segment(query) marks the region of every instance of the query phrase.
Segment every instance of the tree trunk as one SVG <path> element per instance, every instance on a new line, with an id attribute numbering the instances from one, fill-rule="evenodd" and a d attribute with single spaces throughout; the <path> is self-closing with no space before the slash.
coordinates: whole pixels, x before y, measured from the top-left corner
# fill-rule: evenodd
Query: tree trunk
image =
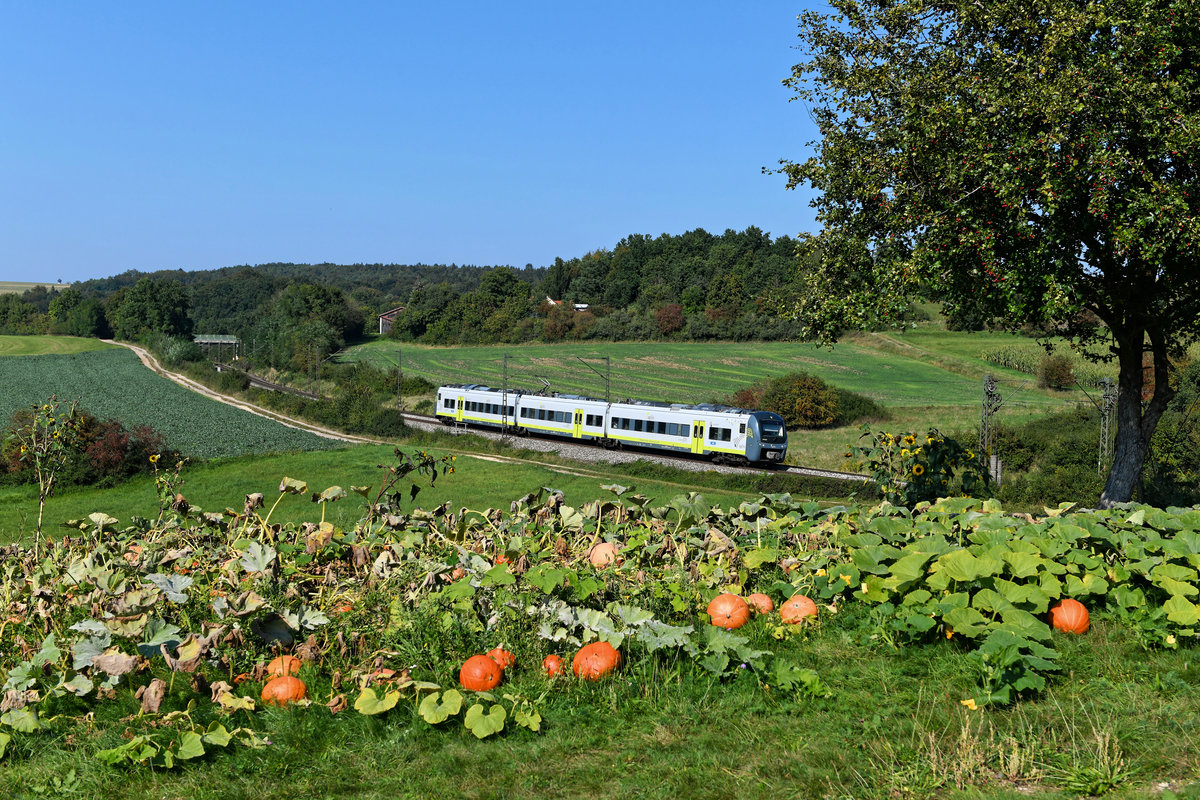
<path id="1" fill-rule="evenodd" d="M 1114 447 L 1114 460 L 1099 502 L 1100 508 L 1109 508 L 1116 504 L 1130 501 L 1139 482 L 1151 438 L 1159 420 L 1174 392 L 1170 387 L 1168 371 L 1169 365 L 1164 344 L 1152 334 L 1151 343 L 1154 356 L 1154 391 L 1149 403 L 1142 407 L 1144 330 L 1140 328 L 1115 336 L 1119 365 L 1117 415 L 1117 429 Z"/>

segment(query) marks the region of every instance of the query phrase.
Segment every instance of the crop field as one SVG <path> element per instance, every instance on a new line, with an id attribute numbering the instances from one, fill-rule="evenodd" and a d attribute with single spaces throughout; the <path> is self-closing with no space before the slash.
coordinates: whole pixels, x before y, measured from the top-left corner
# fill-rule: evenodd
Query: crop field
<path id="1" fill-rule="evenodd" d="M 22 356 L 52 354 L 69 354 L 110 349 L 117 347 L 97 339 L 78 337 L 30 335 L 26 336 L 0 335 L 0 356 Z"/>
<path id="2" fill-rule="evenodd" d="M 133 352 L 119 348 L 72 354 L 37 355 L 0 359 L 0 419 L 7 420 L 15 410 L 42 402 L 54 394 L 62 401 L 80 400 L 81 406 L 100 418 L 115 418 L 127 426 L 149 424 L 163 434 L 170 446 L 187 455 L 208 458 L 257 453 L 339 448 L 342 444 L 310 434 L 200 396 L 161 377 L 143 366 Z"/>

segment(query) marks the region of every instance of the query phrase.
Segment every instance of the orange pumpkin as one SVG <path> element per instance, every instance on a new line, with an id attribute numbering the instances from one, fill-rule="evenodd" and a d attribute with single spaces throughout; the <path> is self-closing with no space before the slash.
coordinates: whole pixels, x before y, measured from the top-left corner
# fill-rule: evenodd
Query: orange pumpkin
<path id="1" fill-rule="evenodd" d="M 500 683 L 503 673 L 502 669 L 493 659 L 486 655 L 476 655 L 467 659 L 461 668 L 459 677 L 460 683 L 465 689 L 472 691 L 487 691 L 493 689 Z"/>
<path id="2" fill-rule="evenodd" d="M 515 658 L 514 654 L 499 647 L 496 647 L 485 654 L 498 664 L 502 670 L 512 666 L 515 662 Z"/>
<path id="3" fill-rule="evenodd" d="M 288 675 L 295 675 L 299 673 L 302 664 L 302 660 L 290 655 L 286 655 L 277 657 L 267 664 L 266 675 L 270 677 L 278 677 Z"/>
<path id="4" fill-rule="evenodd" d="M 306 687 L 303 681 L 298 678 L 288 675 L 284 675 L 273 678 L 264 685 L 261 694 L 261 699 L 266 703 L 281 706 L 304 699 L 306 695 Z"/>
<path id="5" fill-rule="evenodd" d="M 731 593 L 725 593 L 719 595 L 711 601 L 707 608 L 707 612 L 710 616 L 712 624 L 727 629 L 738 629 L 748 621 L 750 613 L 749 605 L 743 598 Z"/>
<path id="6" fill-rule="evenodd" d="M 553 654 L 545 657 L 543 661 L 543 668 L 547 676 L 555 677 L 561 674 L 563 669 L 563 660 L 561 656 Z"/>
<path id="7" fill-rule="evenodd" d="M 598 680 L 607 675 L 620 666 L 621 660 L 620 652 L 607 643 L 598 641 L 585 646 L 577 653 L 572 662 L 572 670 L 575 675 L 586 680 Z"/>
<path id="8" fill-rule="evenodd" d="M 746 600 L 749 606 L 754 610 L 762 614 L 767 614 L 774 610 L 774 604 L 770 597 L 762 593 L 755 593 L 748 596 Z"/>
<path id="9" fill-rule="evenodd" d="M 807 596 L 797 594 L 788 599 L 780 608 L 781 619 L 784 623 L 797 624 L 809 617 L 815 617 L 818 612 L 815 602 Z"/>
<path id="10" fill-rule="evenodd" d="M 618 547 L 614 543 L 608 542 L 600 542 L 592 547 L 588 553 L 589 561 L 596 569 L 601 569 L 618 562 Z"/>
<path id="11" fill-rule="evenodd" d="M 506 564 L 510 564 L 510 559 L 505 553 L 501 553 L 496 556 L 495 562 L 497 565 Z"/>
<path id="12" fill-rule="evenodd" d="M 1084 605 L 1074 599 L 1066 598 L 1053 604 L 1049 610 L 1050 621 L 1054 629 L 1069 633 L 1082 634 L 1088 631 L 1090 624 L 1089 613 Z"/>

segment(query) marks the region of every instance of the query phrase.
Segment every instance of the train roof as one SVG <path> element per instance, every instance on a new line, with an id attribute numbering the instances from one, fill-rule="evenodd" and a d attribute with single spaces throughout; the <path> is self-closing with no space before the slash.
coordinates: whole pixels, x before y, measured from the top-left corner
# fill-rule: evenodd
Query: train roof
<path id="1" fill-rule="evenodd" d="M 760 413 L 775 413 L 735 407 L 717 403 L 686 404 L 628 398 L 624 400 L 612 401 L 611 406 L 630 406 L 642 408 L 659 408 L 680 411 L 696 411 L 748 415 Z M 506 394 L 533 397 L 544 397 L 551 399 L 573 400 L 605 403 L 604 399 L 582 395 L 556 392 L 546 395 L 521 389 L 508 389 Z M 442 389 L 460 389 L 468 391 L 491 392 L 500 393 L 506 390 L 478 384 L 447 384 L 440 387 Z"/>

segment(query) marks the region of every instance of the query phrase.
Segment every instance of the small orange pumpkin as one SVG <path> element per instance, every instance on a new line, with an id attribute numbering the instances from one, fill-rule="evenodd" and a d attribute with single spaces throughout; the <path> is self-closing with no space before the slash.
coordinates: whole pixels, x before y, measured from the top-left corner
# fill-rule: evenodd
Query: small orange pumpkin
<path id="1" fill-rule="evenodd" d="M 306 687 L 303 681 L 298 678 L 288 675 L 284 675 L 273 678 L 264 685 L 261 694 L 261 699 L 266 703 L 281 706 L 304 699 L 306 695 Z"/>
<path id="2" fill-rule="evenodd" d="M 1049 610 L 1050 622 L 1055 629 L 1068 633 L 1079 634 L 1086 633 L 1090 626 L 1090 619 L 1088 610 L 1082 603 L 1070 598 L 1065 598 L 1053 604 Z"/>
<path id="3" fill-rule="evenodd" d="M 602 569 L 618 562 L 618 548 L 616 544 L 609 542 L 600 542 L 592 547 L 588 553 L 589 562 L 597 569 Z"/>
<path id="4" fill-rule="evenodd" d="M 767 614 L 774 610 L 774 603 L 768 595 L 761 593 L 755 593 L 748 596 L 746 600 L 749 606 L 758 613 L 763 614 Z"/>
<path id="5" fill-rule="evenodd" d="M 809 617 L 815 617 L 818 612 L 815 602 L 805 595 L 797 594 L 788 599 L 780 608 L 781 619 L 784 623 L 797 624 Z"/>
<path id="6" fill-rule="evenodd" d="M 503 672 L 499 664 L 487 655 L 474 655 L 467 659 L 461 668 L 459 677 L 460 683 L 465 689 L 472 691 L 487 691 L 496 687 L 501 681 Z"/>
<path id="7" fill-rule="evenodd" d="M 598 680 L 607 675 L 620 666 L 621 660 L 620 652 L 606 642 L 599 641 L 584 646 L 575 656 L 572 663 L 572 670 L 575 675 L 586 680 Z"/>
<path id="8" fill-rule="evenodd" d="M 515 662 L 515 657 L 512 652 L 505 650 L 500 647 L 496 647 L 486 653 L 486 655 L 498 664 L 502 670 L 512 666 Z"/>
<path id="9" fill-rule="evenodd" d="M 713 625 L 729 630 L 739 628 L 748 621 L 750 613 L 749 605 L 743 598 L 731 593 L 723 593 L 714 598 L 707 607 L 707 612 L 710 616 Z"/>
<path id="10" fill-rule="evenodd" d="M 560 655 L 552 654 L 545 657 L 543 661 L 543 668 L 547 676 L 555 677 L 561 674 L 563 669 L 563 660 Z"/>
<path id="11" fill-rule="evenodd" d="M 270 677 L 278 677 L 288 675 L 294 675 L 298 674 L 303 663 L 301 659 L 295 657 L 290 655 L 286 655 L 277 657 L 267 664 L 266 675 Z"/>
<path id="12" fill-rule="evenodd" d="M 501 553 L 496 556 L 495 561 L 496 565 L 506 564 L 510 564 L 510 559 L 505 553 Z"/>

